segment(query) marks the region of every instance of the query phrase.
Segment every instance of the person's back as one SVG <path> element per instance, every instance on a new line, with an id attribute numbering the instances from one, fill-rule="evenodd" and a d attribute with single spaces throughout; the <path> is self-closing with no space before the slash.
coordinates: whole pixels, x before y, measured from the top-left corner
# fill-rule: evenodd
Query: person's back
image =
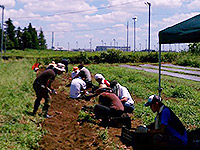
<path id="1" fill-rule="evenodd" d="M 104 92 L 100 94 L 99 99 L 99 103 L 103 105 L 113 109 L 118 110 L 124 111 L 124 107 L 121 102 L 119 98 L 113 93 L 108 92 Z"/>
<path id="2" fill-rule="evenodd" d="M 166 106 L 165 105 L 163 109 L 160 113 L 159 116 L 160 124 L 162 124 L 166 125 L 166 133 L 178 138 L 179 139 L 186 145 L 188 141 L 187 136 L 187 132 L 185 128 L 181 122 L 178 118 L 170 108 Z"/>
<path id="3" fill-rule="evenodd" d="M 49 80 L 50 79 L 53 81 L 54 80 L 56 76 L 55 72 L 51 69 L 48 69 L 44 71 L 35 79 L 35 82 L 37 82 L 41 84 L 41 85 L 45 85 L 45 86 L 49 83 L 47 83 Z"/>
<path id="4" fill-rule="evenodd" d="M 72 80 L 70 88 L 70 97 L 73 98 L 79 98 L 81 95 L 81 90 L 85 90 L 86 88 L 86 83 L 79 77 L 80 78 L 76 78 Z"/>

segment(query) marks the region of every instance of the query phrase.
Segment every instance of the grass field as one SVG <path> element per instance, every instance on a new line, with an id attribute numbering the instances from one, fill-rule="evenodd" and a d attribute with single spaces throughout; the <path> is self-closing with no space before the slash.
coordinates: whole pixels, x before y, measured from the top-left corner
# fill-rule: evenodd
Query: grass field
<path id="1" fill-rule="evenodd" d="M 22 59 L 20 60 L 9 60 L 0 62 L 0 138 L 0 149 L 32 149 L 37 147 L 40 139 L 45 132 L 38 125 L 43 119 L 39 117 L 33 118 L 28 115 L 27 112 L 31 112 L 33 106 L 35 94 L 32 87 L 33 80 L 35 79 L 35 73 L 31 69 L 34 60 Z M 111 81 L 114 79 L 118 81 L 122 85 L 127 87 L 136 101 L 134 115 L 134 119 L 142 120 L 144 124 L 152 122 L 155 116 L 150 109 L 143 106 L 147 98 L 152 94 L 158 94 L 158 75 L 142 71 L 118 67 L 118 64 L 92 64 L 87 66 L 93 75 L 96 73 L 102 73 L 107 80 Z M 193 81 L 175 78 L 166 76 L 162 76 L 162 80 L 161 84 L 163 89 L 162 95 L 163 101 L 166 105 L 173 109 L 176 114 L 188 129 L 200 128 L 200 82 Z M 69 64 L 69 70 L 71 70 L 73 66 Z"/>

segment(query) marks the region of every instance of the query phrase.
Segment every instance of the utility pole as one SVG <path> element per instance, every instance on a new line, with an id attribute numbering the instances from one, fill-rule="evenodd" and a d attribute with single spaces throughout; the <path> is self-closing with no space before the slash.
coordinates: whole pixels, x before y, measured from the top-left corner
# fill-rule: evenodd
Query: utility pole
<path id="1" fill-rule="evenodd" d="M 136 29 L 135 31 L 136 26 L 136 22 L 137 18 L 135 17 L 131 19 L 133 19 L 133 28 L 134 28 L 133 32 L 134 30 L 133 35 L 133 39 L 134 49 L 133 49 L 135 53 L 136 47 Z"/>
<path id="2" fill-rule="evenodd" d="M 90 52 L 92 49 L 92 38 L 90 38 L 90 43 L 89 41 L 90 47 Z"/>
<path id="3" fill-rule="evenodd" d="M 117 40 L 113 39 L 114 43 L 114 49 L 115 47 L 115 41 Z"/>
<path id="4" fill-rule="evenodd" d="M 128 30 L 129 22 L 127 20 L 127 52 L 128 50 Z"/>
<path id="5" fill-rule="evenodd" d="M 54 44 L 54 32 L 52 32 L 52 49 L 54 49 L 53 42 Z"/>
<path id="6" fill-rule="evenodd" d="M 146 6 L 147 4 L 149 8 L 149 22 L 148 35 L 148 51 L 150 51 L 150 9 L 151 3 L 147 2 L 145 2 Z"/>
<path id="7" fill-rule="evenodd" d="M 4 7 L 5 9 L 4 5 L 0 5 L 0 6 L 2 9 L 2 28 L 1 41 L 1 59 L 2 61 L 2 57 L 3 43 L 3 36 L 4 28 L 3 24 L 4 20 Z"/>
<path id="8" fill-rule="evenodd" d="M 68 41 L 68 50 L 69 52 L 69 47 L 70 43 Z"/>

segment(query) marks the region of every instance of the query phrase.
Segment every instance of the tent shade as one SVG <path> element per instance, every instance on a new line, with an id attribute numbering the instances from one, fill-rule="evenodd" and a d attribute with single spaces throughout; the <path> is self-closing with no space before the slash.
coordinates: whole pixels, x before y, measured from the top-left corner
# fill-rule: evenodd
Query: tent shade
<path id="1" fill-rule="evenodd" d="M 167 28 L 159 32 L 159 44 L 164 44 L 181 43 L 187 43 L 200 42 L 200 14 L 198 15 L 193 17 L 189 19 L 179 23 L 173 26 Z"/>

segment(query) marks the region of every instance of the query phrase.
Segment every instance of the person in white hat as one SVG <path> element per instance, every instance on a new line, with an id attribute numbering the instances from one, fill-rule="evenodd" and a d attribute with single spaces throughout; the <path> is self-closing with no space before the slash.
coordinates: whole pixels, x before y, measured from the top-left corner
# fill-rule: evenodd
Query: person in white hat
<path id="1" fill-rule="evenodd" d="M 106 80 L 102 74 L 95 74 L 94 79 L 95 77 L 95 80 L 100 84 L 98 85 L 103 84 L 104 84 L 108 87 L 110 87 L 110 83 Z"/>
<path id="2" fill-rule="evenodd" d="M 160 97 L 156 95 L 151 95 L 148 99 L 148 100 L 145 104 L 146 107 L 150 106 L 151 110 L 155 113 L 157 113 L 157 115 L 154 122 L 146 127 L 149 129 L 145 131 L 148 131 L 146 132 L 153 135 L 153 142 L 155 145 L 158 144 L 163 144 L 164 147 L 169 149 L 172 150 L 176 150 L 180 149 L 183 150 L 186 146 L 188 142 L 188 140 L 187 133 L 185 128 L 181 122 L 171 109 L 163 104 Z"/>
<path id="3" fill-rule="evenodd" d="M 59 75 L 66 71 L 65 70 L 63 64 L 59 64 L 52 69 L 48 69 L 42 72 L 35 80 L 33 84 L 33 87 L 36 93 L 37 98 L 36 99 L 34 104 L 33 115 L 35 115 L 37 111 L 40 104 L 41 99 L 44 98 L 45 100 L 44 106 L 43 109 L 43 116 L 46 118 L 50 118 L 52 117 L 48 114 L 48 110 L 50 106 L 50 94 L 57 94 L 57 92 L 51 87 L 51 83 L 54 81 L 57 74 Z"/>

